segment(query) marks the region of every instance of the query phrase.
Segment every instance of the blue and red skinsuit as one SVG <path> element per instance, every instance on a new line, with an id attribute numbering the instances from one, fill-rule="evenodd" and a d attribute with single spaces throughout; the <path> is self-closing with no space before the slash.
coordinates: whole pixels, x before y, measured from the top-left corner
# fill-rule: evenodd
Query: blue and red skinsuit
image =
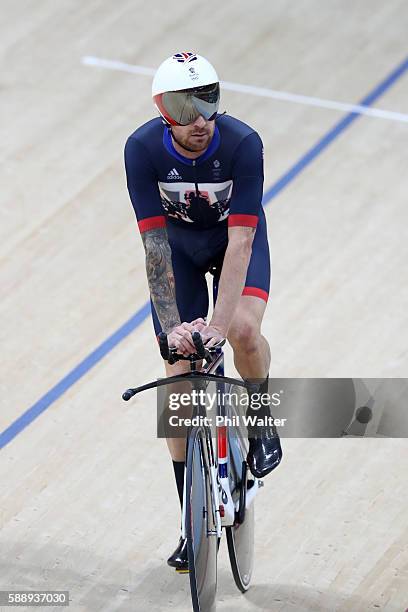
<path id="1" fill-rule="evenodd" d="M 128 138 L 125 148 L 125 161 L 128 189 L 136 215 L 140 232 L 166 226 L 171 249 L 178 310 L 182 321 L 190 321 L 207 315 L 209 302 L 205 273 L 212 269 L 219 277 L 228 240 L 228 227 L 237 226 L 256 227 L 243 295 L 252 295 L 267 301 L 270 282 L 270 262 L 265 215 L 261 204 L 263 188 L 263 147 L 259 135 L 245 123 L 227 115 L 217 116 L 213 138 L 206 152 L 194 161 L 178 154 L 172 143 L 170 130 L 158 117 L 141 126 Z M 162 330 L 152 303 L 152 314 L 156 335 Z"/>

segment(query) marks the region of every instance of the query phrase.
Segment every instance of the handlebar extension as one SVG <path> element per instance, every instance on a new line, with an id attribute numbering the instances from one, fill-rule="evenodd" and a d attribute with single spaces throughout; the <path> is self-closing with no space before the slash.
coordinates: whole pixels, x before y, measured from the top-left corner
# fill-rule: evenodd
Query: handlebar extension
<path id="1" fill-rule="evenodd" d="M 177 353 L 176 347 L 169 347 L 168 342 L 167 334 L 163 332 L 160 333 L 158 337 L 159 347 L 162 358 L 167 361 L 171 365 L 175 363 L 179 360 L 184 360 L 195 361 L 207 358 L 210 354 L 208 349 L 204 345 L 201 335 L 198 331 L 192 332 L 192 339 L 197 352 L 186 356 Z M 226 342 L 224 340 L 212 349 L 215 350 L 220 347 Z"/>

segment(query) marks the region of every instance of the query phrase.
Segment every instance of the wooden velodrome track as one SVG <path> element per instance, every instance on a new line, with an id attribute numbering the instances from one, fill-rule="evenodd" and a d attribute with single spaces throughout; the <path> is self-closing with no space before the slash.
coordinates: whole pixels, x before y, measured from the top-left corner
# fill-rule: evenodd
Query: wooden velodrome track
<path id="1" fill-rule="evenodd" d="M 2 383 L 0 425 L 0 589 L 69 589 L 74 612 L 189 611 L 188 579 L 172 572 L 164 562 L 178 539 L 178 505 L 171 466 L 164 441 L 155 438 L 155 394 L 150 394 L 124 405 L 120 392 L 163 373 L 146 307 L 147 295 L 143 251 L 126 189 L 123 164 L 123 146 L 128 134 L 155 114 L 150 99 L 151 76 L 82 63 L 85 55 L 152 69 L 173 52 L 192 49 L 210 58 L 224 81 L 276 91 L 224 91 L 222 107 L 258 129 L 265 143 L 265 198 L 273 260 L 273 285 L 264 327 L 273 351 L 271 375 L 313 377 L 407 377 L 407 297 L 408 215 L 407 211 L 408 79 L 407 43 L 408 6 L 405 0 L 232 2 L 179 2 L 169 6 L 138 1 L 3 1 L 1 26 L 1 230 L 0 238 Z M 405 439 L 285 440 L 283 464 L 267 480 L 257 501 L 256 562 L 252 589 L 243 597 L 234 587 L 224 544 L 219 557 L 219 611 L 404 611 L 408 606 L 408 446 Z M 341 104 L 357 104 L 372 92 L 364 103 L 389 112 L 354 116 Z M 277 91 L 306 97 L 280 96 Z"/>

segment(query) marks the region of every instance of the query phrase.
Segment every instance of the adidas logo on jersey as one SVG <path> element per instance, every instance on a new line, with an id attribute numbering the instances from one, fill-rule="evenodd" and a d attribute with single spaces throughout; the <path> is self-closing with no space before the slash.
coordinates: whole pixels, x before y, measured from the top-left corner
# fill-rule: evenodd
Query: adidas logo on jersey
<path id="1" fill-rule="evenodd" d="M 179 174 L 175 168 L 174 168 L 168 173 L 167 178 L 167 180 L 181 180 L 182 178 Z"/>

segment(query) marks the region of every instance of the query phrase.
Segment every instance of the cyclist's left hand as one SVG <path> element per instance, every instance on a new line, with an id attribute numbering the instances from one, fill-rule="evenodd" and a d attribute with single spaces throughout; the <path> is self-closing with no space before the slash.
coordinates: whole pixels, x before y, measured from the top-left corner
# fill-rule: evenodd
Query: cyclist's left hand
<path id="1" fill-rule="evenodd" d="M 224 334 L 217 328 L 210 325 L 207 325 L 200 330 L 201 336 L 204 344 L 206 348 L 210 348 L 219 343 L 225 338 Z"/>

